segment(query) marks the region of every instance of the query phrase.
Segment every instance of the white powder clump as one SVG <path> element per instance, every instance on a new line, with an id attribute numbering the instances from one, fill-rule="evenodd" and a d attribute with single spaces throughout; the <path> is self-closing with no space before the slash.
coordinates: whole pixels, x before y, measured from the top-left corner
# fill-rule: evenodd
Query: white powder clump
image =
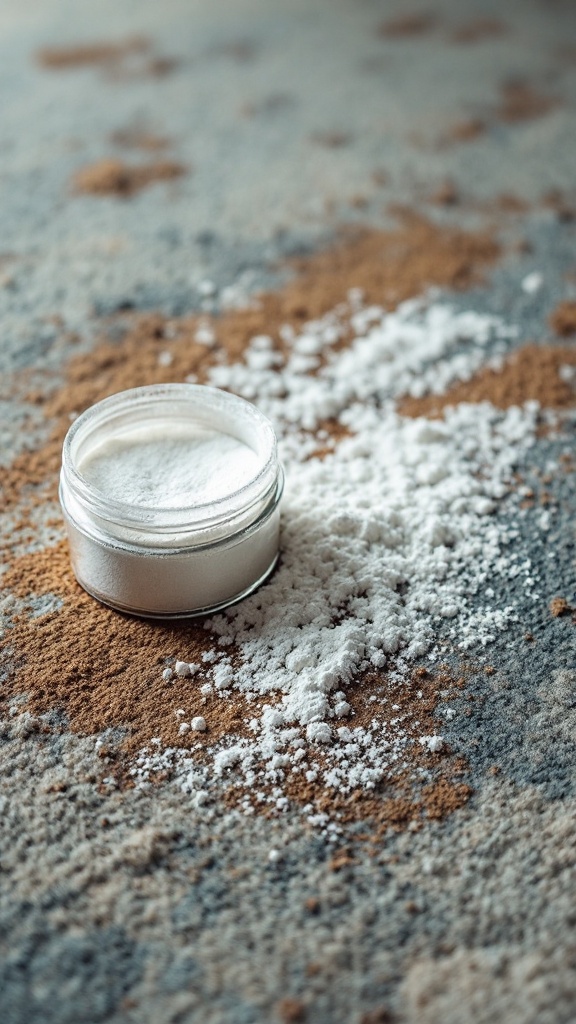
<path id="1" fill-rule="evenodd" d="M 527 294 L 535 294 L 540 290 L 543 284 L 543 275 L 537 271 L 533 271 L 524 277 L 521 283 L 522 290 Z"/>
<path id="2" fill-rule="evenodd" d="M 307 727 L 306 734 L 308 741 L 315 743 L 329 743 L 332 737 L 332 730 L 328 724 L 320 721 L 321 722 L 312 722 Z"/>
<path id="3" fill-rule="evenodd" d="M 439 752 L 444 746 L 444 738 L 436 734 L 429 736 L 424 736 L 420 738 L 420 743 L 424 746 L 431 752 Z"/>
<path id="4" fill-rule="evenodd" d="M 207 724 L 205 718 L 201 716 L 198 716 L 193 718 L 191 722 L 191 726 L 192 730 L 202 732 L 206 730 Z"/>

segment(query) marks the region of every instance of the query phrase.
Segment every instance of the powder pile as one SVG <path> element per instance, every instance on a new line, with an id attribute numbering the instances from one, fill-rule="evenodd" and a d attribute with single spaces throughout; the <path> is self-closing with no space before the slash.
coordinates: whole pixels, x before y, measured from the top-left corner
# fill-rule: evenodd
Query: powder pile
<path id="1" fill-rule="evenodd" d="M 183 789 L 207 801 L 212 778 L 229 778 L 246 793 L 240 804 L 248 811 L 255 802 L 282 810 L 289 806 L 289 782 L 294 776 L 341 796 L 373 789 L 391 773 L 408 769 L 414 744 L 437 757 L 445 746 L 440 723 L 435 731 L 407 732 L 394 687 L 400 692 L 413 664 L 428 656 L 431 664 L 440 656 L 436 644 L 439 634 L 461 649 L 485 644 L 515 619 L 514 607 L 495 607 L 487 580 L 517 575 L 521 568 L 511 545 L 517 535 L 490 515 L 507 489 L 514 466 L 533 441 L 537 404 L 498 412 L 492 405 L 460 406 L 446 413 L 445 423 L 400 418 L 394 405 L 398 394 L 445 388 L 450 381 L 471 376 L 485 356 L 487 342 L 493 347 L 515 333 L 495 318 L 459 312 L 440 302 L 407 302 L 391 314 L 376 306 L 365 307 L 355 291 L 340 307 L 300 331 L 284 330 L 282 355 L 267 336 L 254 337 L 241 364 L 213 368 L 209 380 L 255 401 L 276 425 L 287 473 L 281 565 L 271 581 L 256 594 L 206 624 L 220 645 L 205 660 L 204 677 L 217 695 L 271 700 L 249 723 L 250 734 L 202 748 L 212 760 L 202 766 L 174 750 L 144 750 L 133 772 L 140 785 L 161 769 L 175 772 Z M 374 715 L 362 725 L 356 723 L 346 691 L 354 680 L 374 672 L 393 689 L 374 693 Z M 311 458 L 326 419 L 339 421 L 350 433 L 320 460 Z M 342 350 L 337 343 L 352 328 L 355 340 Z M 526 591 L 536 599 L 533 579 L 527 574 Z"/>

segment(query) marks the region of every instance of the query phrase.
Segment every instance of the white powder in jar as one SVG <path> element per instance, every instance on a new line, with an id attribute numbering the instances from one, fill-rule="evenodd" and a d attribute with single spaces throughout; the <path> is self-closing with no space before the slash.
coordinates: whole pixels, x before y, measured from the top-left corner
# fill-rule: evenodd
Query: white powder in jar
<path id="1" fill-rule="evenodd" d="M 108 497 L 134 506 L 169 509 L 210 503 L 226 497 L 254 479 L 259 469 L 259 461 L 255 452 L 241 440 L 194 423 L 154 422 L 139 424 L 107 437 L 79 462 L 79 471 L 92 486 Z"/>
<path id="2" fill-rule="evenodd" d="M 275 436 L 270 423 L 248 402 L 216 389 L 188 384 L 169 384 L 129 390 L 99 402 L 76 419 L 64 441 L 60 496 L 69 538 L 72 565 L 78 581 L 93 596 L 119 610 L 162 617 L 194 614 L 223 607 L 254 590 L 273 569 L 278 556 L 280 510 L 283 476 L 278 460 Z M 193 675 L 198 666 L 176 662 L 175 675 Z"/>

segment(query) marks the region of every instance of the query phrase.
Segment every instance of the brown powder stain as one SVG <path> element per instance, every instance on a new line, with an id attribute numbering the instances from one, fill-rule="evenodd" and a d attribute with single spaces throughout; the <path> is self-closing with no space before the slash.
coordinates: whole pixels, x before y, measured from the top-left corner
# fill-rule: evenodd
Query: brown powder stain
<path id="1" fill-rule="evenodd" d="M 542 202 L 543 206 L 553 211 L 560 223 L 570 223 L 576 220 L 576 206 L 573 200 L 560 189 L 550 189 L 542 196 Z"/>
<path id="2" fill-rule="evenodd" d="M 380 26 L 378 32 L 381 37 L 390 39 L 411 38 L 427 35 L 435 29 L 438 23 L 437 15 L 430 11 L 419 11 L 396 17 L 383 22 Z"/>
<path id="3" fill-rule="evenodd" d="M 153 54 L 151 40 L 143 36 L 133 36 L 116 42 L 101 41 L 61 47 L 44 47 L 36 53 L 36 61 L 43 69 L 61 71 L 72 70 L 87 67 L 99 68 L 110 80 L 129 80 L 135 78 L 149 77 L 154 78 L 164 77 L 174 71 L 181 63 L 176 58 Z"/>
<path id="4" fill-rule="evenodd" d="M 450 36 L 450 40 L 454 43 L 467 45 L 485 41 L 487 39 L 493 39 L 502 36 L 508 32 L 508 27 L 505 23 L 498 19 L 492 18 L 478 18 L 462 24 L 453 31 Z"/>
<path id="5" fill-rule="evenodd" d="M 516 80 L 504 84 L 501 88 L 501 101 L 495 112 L 497 117 L 506 123 L 514 123 L 539 118 L 549 113 L 554 109 L 561 105 L 561 100 L 556 96 L 545 95 L 538 92 L 527 82 L 520 80 Z"/>
<path id="6" fill-rule="evenodd" d="M 249 702 L 236 693 L 233 701 L 217 697 L 203 698 L 199 686 L 206 680 L 201 672 L 192 678 L 173 677 L 168 683 L 162 679 L 162 670 L 177 657 L 197 664 L 213 644 L 200 621 L 170 623 L 150 622 L 113 612 L 88 596 L 73 579 L 65 540 L 55 546 L 16 558 L 2 579 L 3 586 L 26 603 L 32 596 L 53 594 L 64 602 L 59 610 L 30 619 L 25 607 L 7 634 L 3 645 L 5 652 L 16 651 L 16 670 L 3 694 L 4 701 L 12 695 L 27 694 L 26 710 L 36 716 L 55 710 L 62 712 L 73 731 L 90 736 L 114 727 L 127 731 L 122 748 L 124 754 L 135 752 L 157 735 L 166 746 L 190 747 L 193 743 L 212 744 L 228 734 L 245 732 L 244 718 L 253 717 L 262 702 Z M 206 733 L 192 732 L 181 738 L 178 733 L 179 724 L 201 714 L 209 726 Z M 183 718 L 175 715 L 179 708 L 187 712 Z"/>
<path id="7" fill-rule="evenodd" d="M 567 300 L 559 304 L 550 315 L 549 320 L 550 325 L 555 333 L 563 337 L 567 337 L 576 333 L 576 301 Z"/>
<path id="8" fill-rule="evenodd" d="M 550 614 L 555 618 L 564 616 L 571 613 L 572 609 L 567 600 L 561 596 L 555 596 L 550 602 L 549 609 L 550 607 Z"/>
<path id="9" fill-rule="evenodd" d="M 527 201 L 521 197 L 511 192 L 503 192 L 498 195 L 491 204 L 484 208 L 494 212 L 500 212 L 508 214 L 519 214 L 524 213 L 529 209 L 529 205 Z M 523 249 L 520 251 L 527 251 Z"/>
<path id="10" fill-rule="evenodd" d="M 174 180 L 188 173 L 190 169 L 175 161 L 158 161 L 140 165 L 131 165 L 117 159 L 107 158 L 80 169 L 73 177 L 72 185 L 74 192 L 98 196 L 114 196 L 120 198 L 128 198 L 145 188 L 157 182 Z"/>
<path id="11" fill-rule="evenodd" d="M 141 128 L 135 126 L 117 130 L 110 135 L 110 141 L 113 145 L 124 148 L 139 149 L 146 151 L 155 152 L 169 148 L 170 144 L 170 140 L 165 136 L 159 135 Z"/>
<path id="12" fill-rule="evenodd" d="M 443 141 L 455 143 L 465 143 L 474 141 L 484 135 L 488 129 L 486 123 L 483 119 L 476 117 L 456 121 L 446 132 Z"/>
<path id="13" fill-rule="evenodd" d="M 116 42 L 102 41 L 62 47 L 46 47 L 39 50 L 36 55 L 36 61 L 44 68 L 55 70 L 62 70 L 78 68 L 89 66 L 99 66 L 122 61 L 128 57 L 148 51 L 151 45 L 150 40 L 141 36 L 133 36 L 125 40 Z"/>
<path id="14" fill-rule="evenodd" d="M 334 130 L 335 131 L 317 132 L 312 135 L 312 141 L 325 148 L 330 149 L 339 149 L 348 147 L 352 141 L 352 137 L 347 133 Z"/>
<path id="15" fill-rule="evenodd" d="M 430 194 L 429 201 L 434 205 L 450 207 L 456 205 L 460 202 L 460 193 L 457 186 L 451 179 L 447 179 L 434 191 Z"/>
<path id="16" fill-rule="evenodd" d="M 362 289 L 366 303 L 381 303 L 390 308 L 434 285 L 461 291 L 481 281 L 486 270 L 497 260 L 501 249 L 491 232 L 465 232 L 431 222 L 399 209 L 400 225 L 388 231 L 363 229 L 346 232 L 334 244 L 312 256 L 295 259 L 291 264 L 294 276 L 278 291 L 264 293 L 248 308 L 227 312 L 210 321 L 217 337 L 213 350 L 195 342 L 195 331 L 206 317 L 190 316 L 172 320 L 156 313 L 127 316 L 122 319 L 125 331 L 120 344 L 104 339 L 90 352 L 73 357 L 66 367 L 64 385 L 47 387 L 38 381 L 31 396 L 29 374 L 23 374 L 17 387 L 39 404 L 51 428 L 49 439 L 38 449 L 21 453 L 3 473 L 0 482 L 0 492 L 5 506 L 13 506 L 22 495 L 30 503 L 55 498 L 62 440 L 70 424 L 70 415 L 79 413 L 103 397 L 131 387 L 182 380 L 193 373 L 201 383 L 216 359 L 238 361 L 254 335 L 269 334 L 281 348 L 279 330 L 285 323 L 299 328 L 306 322 L 320 317 L 343 301 L 351 287 Z M 159 353 L 169 351 L 173 359 L 168 368 L 158 364 Z"/>
<path id="17" fill-rule="evenodd" d="M 440 417 L 445 408 L 462 402 L 473 403 L 488 401 L 498 408 L 505 409 L 532 400 L 538 401 L 543 408 L 562 410 L 573 409 L 576 404 L 576 393 L 574 387 L 559 375 L 563 365 L 576 366 L 576 348 L 528 344 L 519 349 L 510 356 L 501 370 L 483 369 L 469 381 L 456 383 L 442 395 L 428 395 L 418 398 L 407 396 L 399 402 L 398 409 L 401 415 L 412 416 Z"/>
<path id="18" fill-rule="evenodd" d="M 346 794 L 324 787 L 317 781 L 308 781 L 303 773 L 288 773 L 282 783 L 283 792 L 296 807 L 309 806 L 312 813 L 325 813 L 343 823 L 370 821 L 374 837 L 380 837 L 390 828 L 419 827 L 425 818 L 440 819 L 462 807 L 470 797 L 472 790 L 463 778 L 469 768 L 463 758 L 454 755 L 447 745 L 434 754 L 418 741 L 421 735 L 434 735 L 440 727 L 436 713 L 440 702 L 452 700 L 459 695 L 464 685 L 463 676 L 455 680 L 447 668 L 441 668 L 434 677 L 423 667 L 417 667 L 400 686 L 374 673 L 366 675 L 349 686 L 345 696 L 353 711 L 346 719 L 332 721 L 332 727 L 369 727 L 373 719 L 378 723 L 388 722 L 392 716 L 400 720 L 399 730 L 407 739 L 405 759 L 409 766 L 400 770 L 391 768 L 372 792 L 361 788 Z M 307 764 L 321 772 L 330 764 L 323 748 L 309 747 L 307 754 Z M 232 784 L 225 795 L 228 806 L 235 807 L 246 800 L 246 788 Z M 419 787 L 414 774 L 421 768 L 432 774 L 432 781 Z M 262 806 L 254 799 L 253 808 L 262 814 Z M 391 703 L 398 707 L 391 714 Z M 264 813 L 272 813 L 265 806 Z"/>
<path id="19" fill-rule="evenodd" d="M 302 1024 L 306 1019 L 307 1013 L 305 1003 L 300 999 L 292 997 L 284 997 L 276 1005 L 276 1012 L 282 1024 Z"/>

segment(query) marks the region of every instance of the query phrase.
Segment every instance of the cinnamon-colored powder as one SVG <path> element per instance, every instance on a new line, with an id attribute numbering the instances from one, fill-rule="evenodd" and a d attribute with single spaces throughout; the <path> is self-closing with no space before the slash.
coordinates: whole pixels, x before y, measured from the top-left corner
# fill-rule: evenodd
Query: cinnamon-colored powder
<path id="1" fill-rule="evenodd" d="M 276 1005 L 276 1012 L 282 1024 L 302 1024 L 306 1019 L 306 1007 L 302 1000 L 292 997 L 284 997 Z"/>
<path id="2" fill-rule="evenodd" d="M 446 142 L 471 142 L 477 139 L 486 133 L 487 127 L 486 123 L 483 119 L 475 117 L 457 121 L 449 128 L 444 137 Z"/>
<path id="3" fill-rule="evenodd" d="M 42 67 L 54 70 L 62 70 L 90 66 L 98 66 L 120 61 L 127 57 L 148 51 L 151 46 L 150 40 L 141 36 L 134 36 L 118 42 L 106 41 L 98 41 L 91 43 L 60 47 L 45 47 L 37 52 L 36 59 Z"/>
<path id="4" fill-rule="evenodd" d="M 306 780 L 302 775 L 289 774 L 283 782 L 283 793 L 296 805 L 308 805 L 317 813 L 336 814 L 342 823 L 370 819 L 375 829 L 404 828 L 411 823 L 420 823 L 424 814 L 428 819 L 440 819 L 464 805 L 470 797 L 471 789 L 463 779 L 469 767 L 463 758 L 455 757 L 446 745 L 440 752 L 432 752 L 418 741 L 423 733 L 434 734 L 438 727 L 437 712 L 442 701 L 455 700 L 464 685 L 464 677 L 455 679 L 444 666 L 432 675 L 423 667 L 417 667 L 400 686 L 375 673 L 368 673 L 347 689 L 346 697 L 353 713 L 346 721 L 352 727 L 368 727 L 373 719 L 388 721 L 377 701 L 383 697 L 393 701 L 396 709 L 394 714 L 401 722 L 402 734 L 409 737 L 405 758 L 409 766 L 400 770 L 391 769 L 382 781 L 380 790 L 369 792 L 360 788 L 346 795 Z M 232 807 L 245 802 L 247 794 L 244 787 L 231 786 L 226 795 L 226 803 Z M 311 767 L 321 772 L 326 766 L 326 758 L 322 750 L 309 750 L 307 759 Z M 423 768 L 434 780 L 418 788 L 414 773 Z M 254 810 L 261 810 L 261 805 L 254 801 Z"/>
<path id="5" fill-rule="evenodd" d="M 573 610 L 565 598 L 561 596 L 555 596 L 550 603 L 550 612 L 553 617 L 557 618 L 568 614 Z"/>
<path id="6" fill-rule="evenodd" d="M 99 68 L 108 79 L 119 81 L 142 77 L 163 77 L 175 70 L 180 63 L 177 59 L 152 53 L 152 41 L 142 36 L 134 36 L 117 42 L 109 41 L 98 41 L 63 47 L 56 46 L 43 48 L 35 54 L 37 62 L 42 68 L 53 71 L 64 71 L 87 67 Z"/>
<path id="7" fill-rule="evenodd" d="M 261 702 L 249 703 L 236 694 L 233 701 L 207 700 L 200 695 L 199 683 L 174 676 L 172 682 L 163 681 L 162 670 L 175 654 L 191 662 L 200 662 L 203 653 L 211 649 L 212 641 L 199 622 L 154 623 L 125 616 L 98 604 L 79 587 L 71 573 L 66 542 L 61 541 L 54 546 L 14 559 L 2 582 L 11 594 L 26 601 L 31 595 L 53 595 L 63 602 L 58 610 L 30 620 L 25 611 L 17 617 L 7 637 L 9 647 L 20 653 L 17 669 L 6 694 L 27 693 L 27 709 L 35 716 L 55 709 L 61 712 L 73 730 L 89 735 L 114 727 L 126 730 L 123 752 L 134 752 L 158 735 L 165 745 L 189 746 L 191 737 L 179 737 L 176 709 L 186 709 L 188 722 L 195 714 L 206 718 L 208 732 L 191 734 L 195 742 L 213 743 L 229 733 L 243 732 L 245 716 L 253 717 Z"/>
<path id="8" fill-rule="evenodd" d="M 559 335 L 565 337 L 572 335 L 576 333 L 576 301 L 563 301 L 554 310 L 550 316 L 549 321 L 551 328 Z"/>
<path id="9" fill-rule="evenodd" d="M 451 33 L 450 38 L 451 41 L 458 44 L 471 44 L 502 36 L 508 31 L 507 25 L 499 19 L 491 18 L 478 18 L 462 24 Z"/>
<path id="10" fill-rule="evenodd" d="M 391 39 L 421 36 L 429 33 L 436 27 L 438 19 L 433 12 L 425 11 L 402 15 L 388 20 L 381 24 L 379 28 L 379 33 L 382 37 Z"/>
<path id="11" fill-rule="evenodd" d="M 562 223 L 570 223 L 576 220 L 576 207 L 573 200 L 560 189 L 551 189 L 546 192 L 542 198 L 543 205 L 549 209 L 553 210 L 556 215 L 558 220 Z"/>
<path id="12" fill-rule="evenodd" d="M 518 80 L 504 84 L 501 89 L 501 101 L 495 112 L 498 118 L 507 123 L 512 123 L 539 118 L 547 114 L 561 104 L 559 97 L 542 94 L 534 89 L 528 82 Z"/>
<path id="13" fill-rule="evenodd" d="M 529 400 L 536 400 L 545 408 L 560 410 L 574 408 L 576 404 L 576 390 L 572 382 L 562 378 L 561 371 L 562 366 L 576 366 L 576 347 L 528 344 L 512 354 L 501 370 L 483 369 L 469 381 L 456 383 L 441 395 L 428 395 L 418 398 L 407 396 L 399 404 L 398 408 L 401 415 L 412 416 L 440 417 L 447 406 L 453 406 L 463 402 L 475 403 L 488 401 L 498 408 L 505 409 L 513 405 L 520 405 Z"/>
<path id="14" fill-rule="evenodd" d="M 430 195 L 429 200 L 434 205 L 451 207 L 458 204 L 460 200 L 460 194 L 456 185 L 451 179 L 447 179 Z"/>
<path id="15" fill-rule="evenodd" d="M 72 184 L 74 192 L 102 196 L 112 195 L 122 198 L 127 198 L 156 182 L 174 180 L 189 172 L 189 169 L 174 161 L 158 161 L 143 165 L 130 165 L 118 159 L 107 158 L 80 169 L 74 176 Z"/>
<path id="16" fill-rule="evenodd" d="M 110 140 L 113 145 L 120 147 L 155 152 L 169 148 L 170 144 L 170 140 L 165 136 L 158 135 L 152 132 L 136 127 L 123 128 L 111 133 Z"/>

